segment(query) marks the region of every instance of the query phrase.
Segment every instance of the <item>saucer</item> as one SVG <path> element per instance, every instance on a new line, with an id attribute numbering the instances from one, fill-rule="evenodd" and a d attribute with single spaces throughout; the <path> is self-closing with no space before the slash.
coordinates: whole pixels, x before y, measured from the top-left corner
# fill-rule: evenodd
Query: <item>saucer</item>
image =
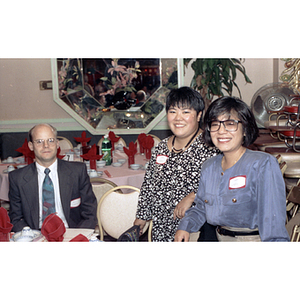
<path id="1" fill-rule="evenodd" d="M 16 233 L 12 236 L 12 240 L 15 242 L 30 242 L 39 237 L 42 235 L 40 231 L 36 230 L 32 230 L 33 232 L 33 238 L 31 238 L 27 236 L 22 236 L 22 231 L 20 231 Z"/>

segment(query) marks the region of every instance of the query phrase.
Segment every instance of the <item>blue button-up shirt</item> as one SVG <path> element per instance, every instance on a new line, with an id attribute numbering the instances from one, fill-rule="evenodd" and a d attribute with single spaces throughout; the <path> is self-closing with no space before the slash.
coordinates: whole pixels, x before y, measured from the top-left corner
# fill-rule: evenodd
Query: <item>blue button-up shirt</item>
<path id="1" fill-rule="evenodd" d="M 264 152 L 254 151 L 248 149 L 235 165 L 223 172 L 221 162 L 223 155 L 221 154 L 206 161 L 202 167 L 200 183 L 195 200 L 196 206 L 189 209 L 177 228 L 183 230 L 190 232 L 196 232 L 203 225 L 205 221 L 213 225 L 255 229 L 258 228 L 261 240 L 264 241 L 289 241 L 289 237 L 285 227 L 286 213 L 286 198 L 285 185 L 279 165 L 276 158 Z"/>

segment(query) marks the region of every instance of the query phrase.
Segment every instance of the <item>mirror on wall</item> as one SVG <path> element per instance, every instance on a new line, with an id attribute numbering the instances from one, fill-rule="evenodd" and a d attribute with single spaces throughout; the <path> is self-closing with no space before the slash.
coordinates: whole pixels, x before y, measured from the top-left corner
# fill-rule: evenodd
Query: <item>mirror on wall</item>
<path id="1" fill-rule="evenodd" d="M 118 59 L 108 58 L 63 58 L 52 60 L 52 72 L 54 101 L 58 104 L 84 127 L 93 134 L 103 134 L 112 129 L 116 134 L 148 133 L 165 115 L 165 103 L 166 97 L 170 90 L 178 87 L 178 59 L 140 58 L 122 58 Z"/>

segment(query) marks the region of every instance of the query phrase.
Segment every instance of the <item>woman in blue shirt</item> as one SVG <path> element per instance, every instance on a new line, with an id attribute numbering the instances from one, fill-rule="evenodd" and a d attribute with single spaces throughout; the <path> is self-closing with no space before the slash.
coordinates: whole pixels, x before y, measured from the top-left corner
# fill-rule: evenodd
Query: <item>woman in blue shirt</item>
<path id="1" fill-rule="evenodd" d="M 179 224 L 175 237 L 175 241 L 188 241 L 190 232 L 196 232 L 205 221 L 213 225 L 217 225 L 217 236 L 220 241 L 289 241 L 289 237 L 285 227 L 286 211 L 286 204 L 285 184 L 276 158 L 264 152 L 250 150 L 246 148 L 254 142 L 258 136 L 259 131 L 252 113 L 246 103 L 239 99 L 232 97 L 223 97 L 214 101 L 209 107 L 204 118 L 204 139 L 208 146 L 214 145 L 223 153 L 204 162 L 201 174 L 200 183 L 195 200 L 196 206 L 189 209 Z"/>

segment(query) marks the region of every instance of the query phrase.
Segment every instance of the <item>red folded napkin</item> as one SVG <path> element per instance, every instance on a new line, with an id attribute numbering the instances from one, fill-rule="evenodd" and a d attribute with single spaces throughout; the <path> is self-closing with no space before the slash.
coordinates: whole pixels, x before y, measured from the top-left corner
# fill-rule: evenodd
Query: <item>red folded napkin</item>
<path id="1" fill-rule="evenodd" d="M 35 158 L 35 156 L 34 152 L 29 149 L 28 144 L 27 138 L 25 138 L 25 140 L 22 146 L 16 149 L 16 151 L 17 151 L 23 154 L 25 158 L 25 162 L 28 164 L 32 163 L 34 158 Z"/>
<path id="2" fill-rule="evenodd" d="M 83 158 L 90 161 L 90 168 L 95 170 L 97 169 L 96 164 L 96 160 L 100 160 L 103 156 L 103 153 L 102 155 L 98 155 L 97 152 L 97 146 L 95 143 L 91 148 L 86 154 L 80 155 Z"/>
<path id="3" fill-rule="evenodd" d="M 109 139 L 111 142 L 112 147 L 112 151 L 114 151 L 114 144 L 119 141 L 120 137 L 116 137 L 113 131 L 109 131 Z"/>
<path id="4" fill-rule="evenodd" d="M 137 152 L 137 143 L 131 142 L 129 143 L 129 148 L 123 147 L 123 149 L 125 153 L 128 157 L 128 166 L 129 168 L 131 164 L 134 164 L 134 156 Z"/>
<path id="5" fill-rule="evenodd" d="M 82 144 L 82 146 L 87 146 L 87 144 L 91 139 L 91 137 L 89 138 L 86 137 L 86 133 L 84 130 L 81 135 L 81 137 L 74 137 L 75 141 Z"/>
<path id="6" fill-rule="evenodd" d="M 140 153 L 144 153 L 144 151 L 143 142 L 142 142 L 146 137 L 147 135 L 145 133 L 141 133 L 140 135 L 139 133 L 138 139 L 140 151 Z"/>
<path id="7" fill-rule="evenodd" d="M 145 150 L 146 159 L 150 159 L 151 157 L 151 150 L 154 145 L 154 140 L 152 136 L 151 135 L 147 135 L 145 139 L 142 140 L 142 143 L 143 147 Z"/>
<path id="8" fill-rule="evenodd" d="M 64 155 L 60 155 L 61 150 L 60 146 L 57 150 L 57 158 L 62 159 L 66 156 Z"/>
<path id="9" fill-rule="evenodd" d="M 74 237 L 74 238 L 69 241 L 70 242 L 89 242 L 88 238 L 85 236 L 81 234 L 78 234 L 78 235 Z"/>
<path id="10" fill-rule="evenodd" d="M 49 242 L 62 242 L 64 238 L 63 236 L 66 231 L 65 225 L 64 224 L 62 220 L 54 213 L 53 213 L 48 216 L 45 219 L 42 225 L 41 232 Z"/>
<path id="11" fill-rule="evenodd" d="M 13 226 L 14 225 L 10 223 L 10 219 L 9 217 L 6 209 L 2 207 L 0 207 L 0 241 L 9 241 L 9 234 L 11 231 Z"/>

